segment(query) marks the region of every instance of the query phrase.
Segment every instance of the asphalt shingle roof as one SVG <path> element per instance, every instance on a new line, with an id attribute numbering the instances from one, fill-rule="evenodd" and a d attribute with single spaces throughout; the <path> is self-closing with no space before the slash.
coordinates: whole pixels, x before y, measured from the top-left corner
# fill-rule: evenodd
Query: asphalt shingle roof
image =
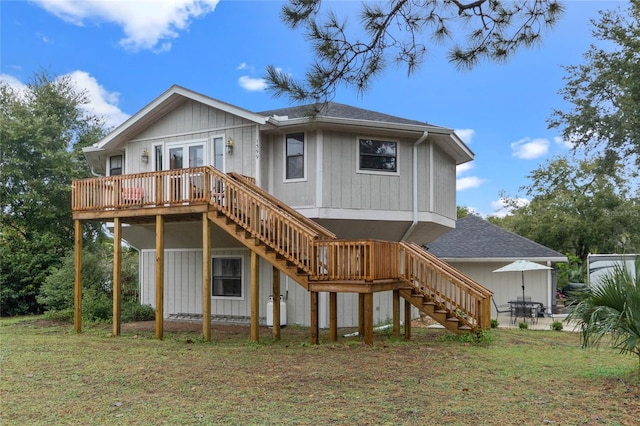
<path id="1" fill-rule="evenodd" d="M 394 116 L 369 110 L 334 102 L 327 102 L 328 103 L 302 105 L 260 112 L 258 114 L 266 116 L 286 116 L 290 119 L 307 117 L 320 116 L 334 118 L 340 118 L 364 120 L 389 123 L 421 125 L 429 125 L 429 123 Z"/>
<path id="2" fill-rule="evenodd" d="M 484 259 L 499 258 L 503 259 L 538 258 L 542 259 L 557 258 L 566 258 L 563 254 L 502 228 L 474 215 L 468 215 L 458 220 L 455 229 L 449 232 L 427 245 L 429 252 L 440 258 L 461 258 Z"/>

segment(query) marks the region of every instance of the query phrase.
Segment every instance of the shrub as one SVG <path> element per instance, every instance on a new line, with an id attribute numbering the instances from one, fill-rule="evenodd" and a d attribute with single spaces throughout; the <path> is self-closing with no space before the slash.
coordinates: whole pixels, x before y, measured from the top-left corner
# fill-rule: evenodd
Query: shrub
<path id="1" fill-rule="evenodd" d="M 499 323 L 497 319 L 492 319 L 490 323 L 490 327 L 493 328 L 497 328 L 499 325 Z"/>
<path id="2" fill-rule="evenodd" d="M 550 326 L 551 329 L 556 331 L 560 331 L 563 329 L 563 325 L 561 321 L 554 321 Z"/>
<path id="3" fill-rule="evenodd" d="M 142 305 L 135 302 L 125 302 L 122 307 L 122 318 L 121 318 L 123 322 L 146 321 L 155 320 L 155 310 L 149 305 Z"/>
<path id="4" fill-rule="evenodd" d="M 519 324 L 519 328 L 522 329 L 528 329 L 528 323 L 524 322 L 520 322 Z"/>

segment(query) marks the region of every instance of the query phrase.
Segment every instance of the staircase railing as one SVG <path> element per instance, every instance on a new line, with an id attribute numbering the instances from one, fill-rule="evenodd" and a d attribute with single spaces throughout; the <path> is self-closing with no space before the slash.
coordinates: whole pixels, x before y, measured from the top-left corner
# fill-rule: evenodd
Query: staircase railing
<path id="1" fill-rule="evenodd" d="M 336 239 L 334 234 L 300 214 L 240 175 L 228 175 L 210 166 L 95 178 L 74 181 L 72 191 L 72 211 L 113 210 L 137 207 L 168 206 L 203 203 L 208 203 L 252 238 L 269 248 L 308 275 L 310 279 L 321 281 L 400 281 L 475 329 L 488 327 L 490 323 L 490 291 L 415 244 L 368 240 L 345 241 Z"/>
<path id="2" fill-rule="evenodd" d="M 493 293 L 484 287 L 418 246 L 401 242 L 400 244 L 402 252 L 401 279 L 411 286 L 413 290 L 425 296 L 440 306 L 456 315 L 473 328 L 480 329 L 488 327 L 490 323 L 490 315 L 491 311 L 490 300 Z"/>

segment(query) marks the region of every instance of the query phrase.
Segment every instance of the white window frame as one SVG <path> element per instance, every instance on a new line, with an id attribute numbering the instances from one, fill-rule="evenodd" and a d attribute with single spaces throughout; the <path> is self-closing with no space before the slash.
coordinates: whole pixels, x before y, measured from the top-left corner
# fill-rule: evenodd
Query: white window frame
<path id="1" fill-rule="evenodd" d="M 211 255 L 211 271 L 210 294 L 212 300 L 245 300 L 245 287 L 244 260 L 244 256 L 240 255 Z M 226 259 L 240 259 L 240 296 L 213 296 L 213 285 L 215 277 L 214 272 L 214 267 L 213 263 L 215 258 Z"/>
<path id="2" fill-rule="evenodd" d="M 111 171 L 112 170 L 111 165 L 111 159 L 114 157 L 121 157 L 121 168 L 120 166 L 121 171 L 120 175 L 124 175 L 125 173 L 125 157 L 124 153 L 121 153 L 117 154 L 109 155 L 106 162 L 107 164 L 108 176 L 112 176 Z"/>
<path id="3" fill-rule="evenodd" d="M 371 136 L 357 136 L 355 142 L 355 148 L 356 154 L 355 158 L 356 164 L 356 172 L 362 174 L 386 175 L 389 176 L 400 176 L 400 164 L 399 160 L 400 154 L 400 144 L 399 140 L 395 139 L 381 137 Z M 391 142 L 396 144 L 396 151 L 395 155 L 396 161 L 396 170 L 394 171 L 375 170 L 367 169 L 360 169 L 360 140 L 362 139 L 369 140 L 373 140 L 383 142 Z"/>
<path id="4" fill-rule="evenodd" d="M 308 143 L 307 132 L 302 131 L 300 132 L 292 132 L 288 133 L 283 136 L 283 182 L 288 183 L 303 182 L 307 182 L 307 173 L 308 167 L 307 163 L 308 155 Z M 303 136 L 303 177 L 299 178 L 287 179 L 287 135 L 302 134 Z"/>
<path id="5" fill-rule="evenodd" d="M 169 150 L 172 148 L 183 147 L 183 168 L 188 168 L 188 155 L 190 146 L 199 145 L 203 145 L 203 166 L 210 164 L 209 154 L 211 150 L 209 146 L 209 138 L 201 138 L 197 139 L 173 142 L 168 142 L 164 144 L 163 155 L 163 170 L 170 170 L 170 165 Z"/>

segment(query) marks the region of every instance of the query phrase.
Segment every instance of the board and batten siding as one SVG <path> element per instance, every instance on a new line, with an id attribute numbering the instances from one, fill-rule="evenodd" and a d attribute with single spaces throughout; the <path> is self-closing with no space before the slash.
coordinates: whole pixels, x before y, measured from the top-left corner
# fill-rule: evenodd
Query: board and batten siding
<path id="1" fill-rule="evenodd" d="M 225 153 L 225 161 L 226 171 L 233 171 L 249 176 L 253 176 L 255 172 L 255 143 L 258 136 L 258 130 L 256 124 L 235 115 L 191 100 L 187 100 L 138 134 L 127 144 L 126 153 L 126 173 L 134 173 L 152 171 L 152 165 L 153 145 L 161 143 L 172 143 L 205 140 L 210 144 L 209 138 L 213 136 L 223 136 L 225 143 L 230 137 L 234 142 L 233 153 L 229 154 Z M 140 159 L 142 153 L 145 148 L 149 151 L 150 158 L 148 163 L 142 163 Z M 213 162 L 211 145 L 208 145 L 208 156 L 205 161 L 205 165 L 211 165 Z"/>
<path id="2" fill-rule="evenodd" d="M 165 251 L 164 318 L 176 314 L 202 315 L 202 249 L 170 249 Z M 248 250 L 240 249 L 212 249 L 212 256 L 243 256 L 243 300 L 212 299 L 211 306 L 212 316 L 239 317 L 249 318 L 251 314 L 250 285 L 250 255 Z M 286 297 L 287 324 L 310 325 L 310 299 L 308 291 L 291 279 L 281 274 L 281 294 Z M 150 305 L 155 308 L 155 250 L 142 250 L 140 267 L 141 303 Z M 340 293 L 337 298 L 338 304 L 338 327 L 358 327 L 358 298 L 357 294 Z M 266 318 L 266 310 L 272 288 L 272 265 L 260 258 L 259 272 L 260 276 L 260 314 L 261 322 Z M 374 324 L 390 323 L 393 312 L 391 291 L 374 294 Z M 320 303 L 320 327 L 327 328 L 329 323 L 328 295 L 322 292 L 319 297 Z"/>
<path id="3" fill-rule="evenodd" d="M 448 263 L 466 275 L 470 277 L 494 293 L 493 297 L 497 305 L 504 305 L 511 300 L 515 300 L 522 295 L 522 274 L 519 272 L 506 272 L 494 273 L 493 271 L 503 266 L 505 266 L 506 262 L 462 262 L 448 261 Z M 541 302 L 549 309 L 548 290 L 548 277 L 549 271 L 546 270 L 524 271 L 525 293 L 525 297 L 531 297 L 531 301 Z M 495 312 L 492 305 L 492 312 Z"/>
<path id="4" fill-rule="evenodd" d="M 389 174 L 358 172 L 358 140 L 359 136 L 376 138 L 374 135 L 348 133 L 332 131 L 325 131 L 323 135 L 323 199 L 324 203 L 322 207 L 369 210 L 405 211 L 412 209 L 411 198 L 411 182 L 412 176 L 411 145 L 402 141 L 398 141 L 397 161 L 398 174 Z M 378 137 L 383 141 L 390 138 Z"/>
<path id="5" fill-rule="evenodd" d="M 273 136 L 270 141 L 272 148 L 269 155 L 273 156 L 270 163 L 272 178 L 272 193 L 278 198 L 293 207 L 309 207 L 315 205 L 316 178 L 318 174 L 316 166 L 317 132 L 310 131 L 306 131 L 304 148 L 305 158 L 305 179 L 297 181 L 285 181 L 285 164 L 286 160 L 285 155 L 286 149 L 285 134 Z M 302 131 L 292 131 L 287 134 L 298 133 Z"/>
<path id="6" fill-rule="evenodd" d="M 447 217 L 456 219 L 456 166 L 454 160 L 439 147 L 432 145 L 433 153 L 433 160 L 434 198 L 433 196 L 434 203 L 432 211 Z"/>

